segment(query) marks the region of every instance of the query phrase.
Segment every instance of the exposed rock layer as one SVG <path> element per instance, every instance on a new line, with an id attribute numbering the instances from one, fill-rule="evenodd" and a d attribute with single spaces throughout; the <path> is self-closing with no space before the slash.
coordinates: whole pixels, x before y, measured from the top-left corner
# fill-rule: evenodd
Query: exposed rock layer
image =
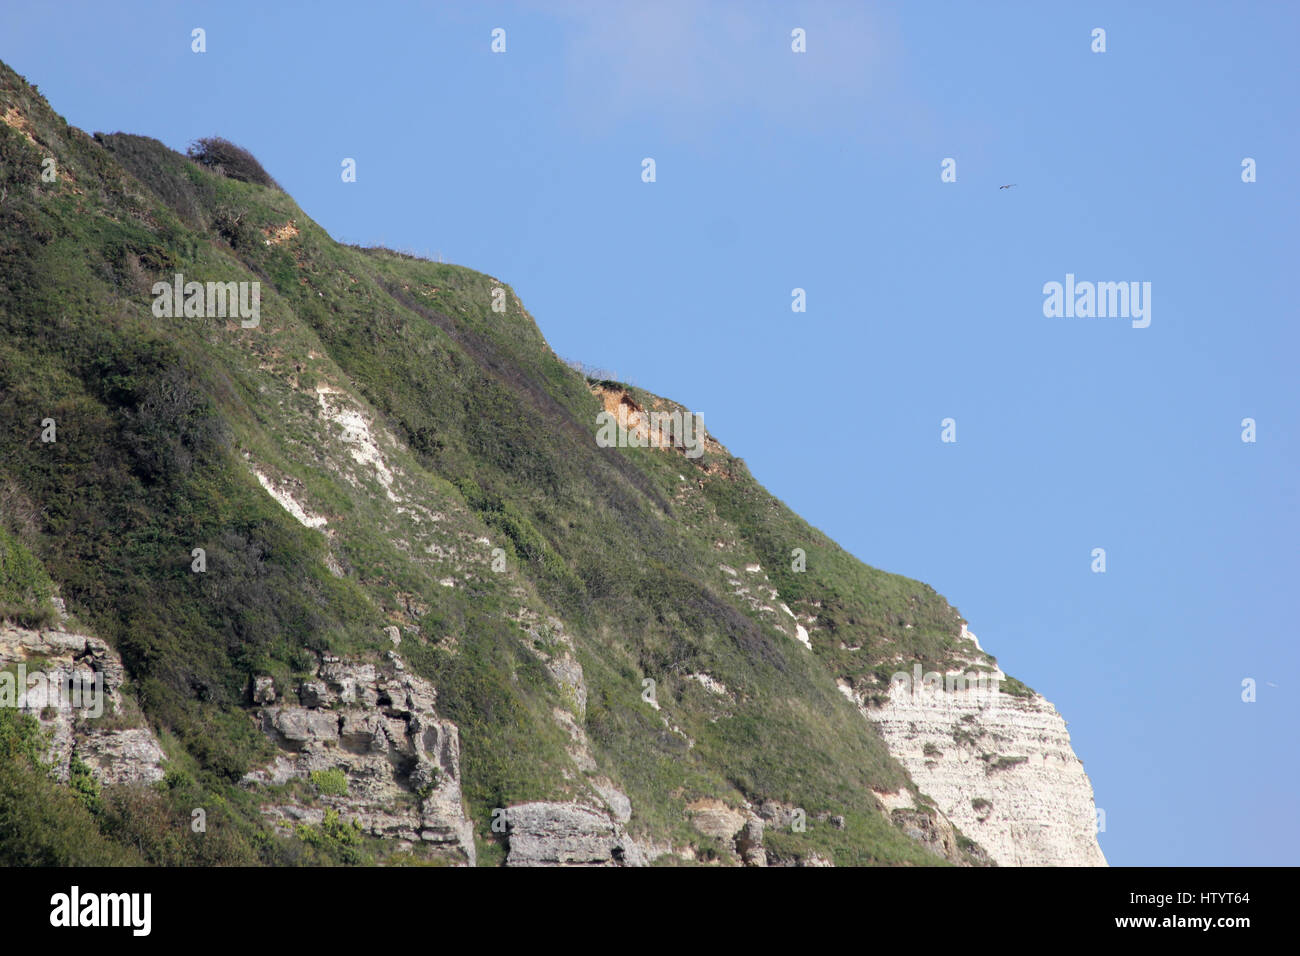
<path id="1" fill-rule="evenodd" d="M 647 861 L 644 852 L 609 815 L 602 811 L 582 804 L 537 802 L 512 806 L 504 811 L 509 847 L 507 866 L 644 866 Z"/>
<path id="2" fill-rule="evenodd" d="M 279 785 L 303 779 L 320 791 L 309 800 L 264 805 L 263 812 L 282 827 L 320 823 L 328 810 L 336 810 L 343 822 L 359 821 L 363 831 L 373 836 L 424 844 L 457 861 L 473 865 L 475 860 L 472 826 L 462 804 L 459 734 L 456 725 L 439 717 L 435 711 L 436 691 L 426 680 L 408 672 L 399 657 L 391 650 L 381 663 L 325 658 L 314 677 L 297 687 L 298 704 L 274 704 L 285 696 L 263 680 L 254 680 L 253 694 L 264 705 L 257 714 L 263 730 L 281 751 L 270 765 L 243 778 L 247 786 Z M 324 786 L 328 773 L 336 779 L 341 772 L 345 788 Z"/>
<path id="3" fill-rule="evenodd" d="M 102 639 L 85 634 L 60 629 L 31 630 L 0 624 L 0 667 L 11 675 L 0 692 L 1 699 L 10 690 L 16 691 L 14 701 L 0 700 L 0 705 L 14 706 L 38 720 L 49 744 L 45 756 L 54 776 L 67 783 L 74 757 L 86 765 L 101 784 L 152 783 L 162 779 L 165 755 L 152 731 L 145 724 L 133 700 L 124 699 L 120 690 L 125 676 L 120 658 Z"/>
<path id="4" fill-rule="evenodd" d="M 1051 703 L 1036 693 L 1029 697 L 916 688 L 897 683 L 891 686 L 888 704 L 861 709 L 876 724 L 894 757 L 903 764 L 921 791 L 933 799 L 944 815 L 968 837 L 978 842 L 999 866 L 1106 866 L 1097 838 L 1092 786 L 1071 746 L 1066 724 Z M 973 635 L 962 633 L 979 649 Z M 846 695 L 862 701 L 844 686 Z"/>

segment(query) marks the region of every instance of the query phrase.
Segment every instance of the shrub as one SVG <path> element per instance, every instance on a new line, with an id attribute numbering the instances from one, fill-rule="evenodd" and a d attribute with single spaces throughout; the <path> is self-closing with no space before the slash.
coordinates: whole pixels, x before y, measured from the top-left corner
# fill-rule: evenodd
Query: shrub
<path id="1" fill-rule="evenodd" d="M 333 796 L 345 796 L 348 792 L 348 783 L 347 776 L 341 768 L 332 768 L 327 770 L 312 771 L 309 776 L 312 782 L 322 794 Z"/>
<path id="2" fill-rule="evenodd" d="M 91 814 L 97 815 L 102 812 L 103 808 L 100 785 L 93 775 L 91 768 L 77 757 L 75 753 L 71 756 L 69 786 L 72 791 Z"/>
<path id="3" fill-rule="evenodd" d="M 359 849 L 364 835 L 360 821 L 355 819 L 351 823 L 343 822 L 337 810 L 328 810 L 318 826 L 300 825 L 295 830 L 297 837 L 308 845 L 345 864 L 354 865 L 364 862 L 366 856 Z"/>
<path id="4" fill-rule="evenodd" d="M 196 140 L 188 150 L 189 157 L 202 165 L 231 179 L 278 189 L 278 185 L 250 152 L 223 138 L 209 137 Z"/>
<path id="5" fill-rule="evenodd" d="M 215 211 L 212 224 L 215 231 L 237 251 L 245 252 L 257 248 L 258 238 L 256 231 L 246 220 L 247 210 L 222 206 Z"/>

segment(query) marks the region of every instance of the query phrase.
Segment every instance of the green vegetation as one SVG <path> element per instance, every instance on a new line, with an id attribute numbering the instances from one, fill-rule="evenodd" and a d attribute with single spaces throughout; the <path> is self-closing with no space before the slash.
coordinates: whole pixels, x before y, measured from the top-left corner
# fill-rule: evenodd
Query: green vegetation
<path id="1" fill-rule="evenodd" d="M 94 815 L 99 815 L 103 810 L 101 787 L 92 774 L 90 767 L 73 754 L 70 760 L 70 774 L 69 787 L 87 809 Z"/>
<path id="2" fill-rule="evenodd" d="M 45 570 L 16 537 L 0 525 L 0 620 L 8 619 L 24 627 L 33 628 L 48 626 L 54 619 L 54 609 L 50 600 L 53 595 L 53 585 Z"/>
<path id="3" fill-rule="evenodd" d="M 346 773 L 341 768 L 333 768 L 325 770 L 312 771 L 309 777 L 321 794 L 329 796 L 345 796 L 348 792 L 348 782 Z"/>
<path id="4" fill-rule="evenodd" d="M 187 151 L 187 155 L 200 165 L 220 174 L 243 182 L 278 188 L 274 181 L 255 158 L 246 150 L 218 136 L 198 139 Z"/>
<path id="5" fill-rule="evenodd" d="M 369 862 L 374 858 L 363 850 L 363 831 L 359 821 L 343 822 L 337 810 L 327 810 L 321 823 L 317 825 L 299 825 L 296 829 L 297 836 L 308 846 L 340 863 L 354 865 Z"/>
<path id="6" fill-rule="evenodd" d="M 139 856 L 102 833 L 95 817 L 75 793 L 55 782 L 39 758 L 43 747 L 36 719 L 10 709 L 0 707 L 0 857 L 9 866 L 94 865 L 130 865 L 142 862 Z"/>
<path id="7" fill-rule="evenodd" d="M 1003 693 L 1018 697 L 1033 697 L 1036 693 L 1025 684 L 1013 677 L 1008 676 L 999 684 L 999 690 Z"/>
<path id="8" fill-rule="evenodd" d="M 383 626 L 403 626 L 402 658 L 438 689 L 438 710 L 460 728 L 464 796 L 484 864 L 504 858 L 490 812 L 516 802 L 573 797 L 579 786 L 556 707 L 579 716 L 596 761 L 632 799 L 632 831 L 680 845 L 700 841 L 683 808 L 693 799 L 776 800 L 844 816 L 848 826 L 771 835 L 778 856 L 821 855 L 841 863 L 935 863 L 877 811 L 870 790 L 907 786 L 907 774 L 835 685 L 842 678 L 868 696 L 882 691 L 901 657 L 938 671 L 956 660 L 960 615 L 926 584 L 864 566 L 773 498 L 720 446 L 695 461 L 664 449 L 599 449 L 592 438 L 600 403 L 587 379 L 554 356 L 510 287 L 487 275 L 388 251 L 339 245 L 305 215 L 248 153 L 218 138 L 198 141 L 187 158 L 150 139 L 118 133 L 90 137 L 67 126 L 22 79 L 0 63 L 0 111 L 14 108 L 34 137 L 0 123 L 0 616 L 44 622 L 55 583 L 78 617 L 119 651 L 143 711 L 168 748 L 169 779 L 157 787 L 96 792 L 77 770 L 72 790 L 49 783 L 14 724 L 0 785 L 0 835 L 31 826 L 44 850 L 26 854 L 0 836 L 0 861 L 355 863 L 376 859 L 373 842 L 335 816 L 288 837 L 274 832 L 238 779 L 272 754 L 247 712 L 250 675 L 269 674 L 284 688 L 311 671 L 319 656 L 389 649 Z M 261 326 L 247 330 L 226 318 L 155 318 L 151 287 L 179 272 L 200 281 L 261 281 Z M 813 655 L 741 596 L 719 565 L 740 567 L 761 563 L 776 597 L 810 624 Z M 368 420 L 391 477 L 356 462 L 354 439 L 326 418 L 335 399 Z M 561 652 L 557 617 L 586 678 L 586 707 L 559 687 L 536 652 Z M 298 522 L 261 487 L 255 467 L 328 522 L 329 536 Z M 347 793 L 341 770 L 311 774 L 319 794 Z M 659 712 L 640 700 L 643 678 L 657 681 Z M 638 389 L 626 389 L 642 407 L 676 407 Z M 687 676 L 708 673 L 729 691 L 720 697 Z M 190 832 L 192 808 L 208 810 L 208 834 Z M 486 557 L 497 546 L 506 553 L 506 572 L 489 571 Z M 44 156 L 57 158 L 58 182 L 39 179 Z M 45 418 L 57 422 L 57 441 L 40 440 Z M 196 548 L 205 551 L 206 571 L 191 570 Z M 806 571 L 793 567 L 792 549 L 806 552 Z M 504 290 L 505 312 L 492 311 L 495 289 Z"/>

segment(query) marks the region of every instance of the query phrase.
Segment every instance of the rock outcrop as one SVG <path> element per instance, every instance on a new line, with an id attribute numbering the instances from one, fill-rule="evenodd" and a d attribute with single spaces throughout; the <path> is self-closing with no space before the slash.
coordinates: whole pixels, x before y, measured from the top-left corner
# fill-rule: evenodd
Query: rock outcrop
<path id="1" fill-rule="evenodd" d="M 504 814 L 509 850 L 506 866 L 644 866 L 648 862 L 645 853 L 606 812 L 589 806 L 573 803 L 537 802 L 506 807 Z"/>
<path id="2" fill-rule="evenodd" d="M 163 778 L 165 754 L 152 731 L 147 727 L 134 701 L 120 693 L 125 675 L 120 657 L 102 640 L 92 635 L 67 631 L 60 628 L 36 630 L 0 625 L 0 671 L 0 706 L 14 706 L 36 718 L 47 740 L 45 759 L 55 777 L 68 783 L 74 759 L 86 765 L 101 784 L 153 783 Z"/>
<path id="3" fill-rule="evenodd" d="M 263 812 L 280 828 L 319 824 L 328 811 L 336 811 L 344 822 L 358 821 L 363 832 L 411 847 L 421 843 L 437 854 L 468 865 L 476 863 L 473 830 L 462 803 L 459 734 L 456 726 L 435 713 L 436 691 L 426 680 L 408 672 L 396 653 L 389 651 L 383 660 L 374 662 L 327 657 L 321 662 L 314 677 L 295 688 L 273 688 L 269 682 L 254 678 L 252 692 L 264 705 L 256 712 L 261 728 L 280 750 L 270 765 L 245 775 L 245 786 L 278 786 L 299 779 L 315 791 L 312 798 L 264 805 Z M 284 691 L 296 690 L 296 704 Z"/>
<path id="4" fill-rule="evenodd" d="M 999 866 L 1106 866 L 1096 838 L 1096 815 L 1091 785 L 1071 745 L 1065 721 L 1042 695 L 1018 696 L 1003 692 L 951 691 L 896 683 L 891 686 L 888 702 L 878 707 L 868 706 L 844 684 L 841 688 L 876 725 L 894 757 L 903 764 L 922 793 L 931 798 L 949 821 L 981 846 Z M 893 807 L 894 821 L 907 827 L 910 821 L 896 815 L 913 813 L 909 805 Z M 963 636 L 979 651 L 978 641 L 963 628 Z M 942 845 L 945 837 L 937 833 L 932 835 Z"/>

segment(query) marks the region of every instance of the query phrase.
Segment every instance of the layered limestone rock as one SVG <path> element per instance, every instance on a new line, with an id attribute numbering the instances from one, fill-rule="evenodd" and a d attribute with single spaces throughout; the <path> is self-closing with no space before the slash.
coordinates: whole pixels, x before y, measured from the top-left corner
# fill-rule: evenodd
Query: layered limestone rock
<path id="1" fill-rule="evenodd" d="M 748 866 L 767 866 L 769 861 L 763 844 L 765 817 L 756 812 L 747 804 L 742 808 L 735 808 L 717 799 L 702 799 L 687 805 L 687 809 L 692 825 L 704 835 L 720 841 L 734 850 L 741 863 Z"/>
<path id="2" fill-rule="evenodd" d="M 13 706 L 37 719 L 47 742 L 45 758 L 53 775 L 64 783 L 69 782 L 73 758 L 86 765 L 101 784 L 152 783 L 163 779 L 165 754 L 151 730 L 146 725 L 134 701 L 120 693 L 125 674 L 120 658 L 103 640 L 91 635 L 56 629 L 31 630 L 0 624 L 0 681 L 0 706 Z"/>
<path id="3" fill-rule="evenodd" d="M 280 828 L 321 823 L 327 811 L 336 811 L 344 822 L 358 821 L 366 834 L 412 844 L 421 843 L 464 864 L 475 864 L 473 829 L 462 802 L 458 727 L 435 713 L 436 691 L 428 682 L 410 672 L 391 650 L 380 663 L 325 657 L 313 677 L 296 687 L 296 703 L 266 679 L 254 679 L 252 688 L 260 726 L 281 751 L 270 765 L 244 776 L 245 786 L 279 786 L 295 780 L 305 781 L 315 792 L 310 800 L 280 802 L 263 806 L 263 812 Z"/>
<path id="4" fill-rule="evenodd" d="M 648 862 L 644 851 L 608 813 L 593 807 L 576 803 L 535 802 L 507 807 L 503 813 L 509 847 L 506 866 L 644 866 Z"/>
<path id="5" fill-rule="evenodd" d="M 1000 866 L 1106 866 L 1096 838 L 1096 818 L 1092 787 L 1072 747 L 1066 725 L 1051 703 L 1038 694 L 1022 697 L 1000 692 L 938 688 L 919 683 L 897 681 L 891 685 L 888 702 L 878 707 L 864 706 L 863 697 L 842 683 L 840 688 L 875 723 L 894 757 L 905 767 L 921 792 L 933 800 L 944 816 L 987 851 Z M 910 795 L 899 794 L 900 801 L 890 809 L 895 814 L 910 812 Z M 963 636 L 979 651 L 978 642 L 963 628 Z"/>

